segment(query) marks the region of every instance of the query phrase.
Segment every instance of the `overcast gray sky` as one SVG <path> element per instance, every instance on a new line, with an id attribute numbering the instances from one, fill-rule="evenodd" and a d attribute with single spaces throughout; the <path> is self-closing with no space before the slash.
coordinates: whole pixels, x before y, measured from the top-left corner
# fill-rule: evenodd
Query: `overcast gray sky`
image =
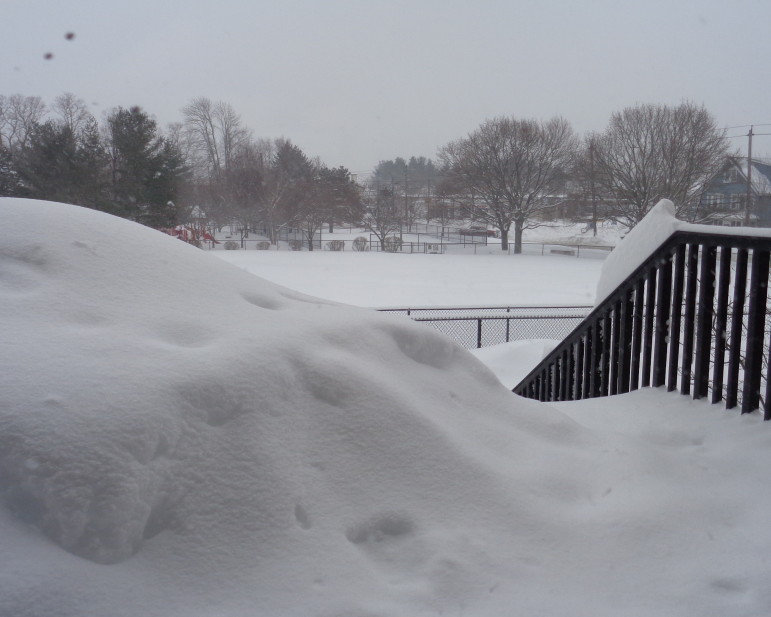
<path id="1" fill-rule="evenodd" d="M 438 147 L 475 129 L 484 119 L 500 115 L 544 119 L 561 114 L 579 133 L 604 129 L 611 113 L 638 103 L 677 104 L 686 99 L 707 106 L 723 127 L 771 123 L 771 0 L 221 0 L 214 2 L 190 0 L 0 0 L 0 94 L 40 95 L 47 103 L 66 91 L 83 98 L 97 117 L 114 106 L 140 105 L 162 124 L 181 120 L 181 108 L 197 95 L 230 103 L 257 137 L 286 137 L 330 166 L 344 165 L 356 173 L 371 170 L 380 160 L 413 156 L 434 157 Z M 760 154 L 771 152 L 771 137 L 757 137 L 752 148 Z M 747 134 L 745 128 L 729 130 L 729 135 Z M 746 139 L 733 139 L 733 145 L 745 147 Z M 755 130 L 771 133 L 771 126 Z"/>

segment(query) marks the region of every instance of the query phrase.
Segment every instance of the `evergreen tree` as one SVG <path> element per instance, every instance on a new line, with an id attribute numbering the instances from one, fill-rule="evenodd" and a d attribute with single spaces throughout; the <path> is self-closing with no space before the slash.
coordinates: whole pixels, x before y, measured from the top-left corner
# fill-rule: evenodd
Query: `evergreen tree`
<path id="1" fill-rule="evenodd" d="M 23 190 L 20 181 L 19 175 L 14 164 L 11 154 L 6 148 L 0 145 L 0 196 L 23 196 Z"/>
<path id="2" fill-rule="evenodd" d="M 106 206 L 104 171 L 106 159 L 95 122 L 92 118 L 76 135 L 67 124 L 50 121 L 33 126 L 25 146 L 17 149 L 16 167 L 23 196 L 75 204 L 100 209 Z"/>
<path id="3" fill-rule="evenodd" d="M 182 155 L 172 142 L 164 139 L 159 133 L 155 121 L 138 106 L 127 109 L 119 107 L 109 115 L 107 128 L 110 146 L 112 198 L 114 213 L 154 227 L 169 226 L 177 223 L 177 208 L 175 204 L 180 182 L 185 174 Z"/>

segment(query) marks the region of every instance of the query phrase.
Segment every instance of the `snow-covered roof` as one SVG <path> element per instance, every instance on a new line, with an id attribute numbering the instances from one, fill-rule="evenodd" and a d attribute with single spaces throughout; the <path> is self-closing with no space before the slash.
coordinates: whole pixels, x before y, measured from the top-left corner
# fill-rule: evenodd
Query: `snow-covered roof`
<path id="1" fill-rule="evenodd" d="M 771 166 L 765 163 L 753 159 L 752 164 L 751 182 L 753 191 L 758 195 L 771 195 Z M 733 159 L 733 163 L 739 171 L 745 183 L 748 173 L 748 162 L 746 158 Z"/>

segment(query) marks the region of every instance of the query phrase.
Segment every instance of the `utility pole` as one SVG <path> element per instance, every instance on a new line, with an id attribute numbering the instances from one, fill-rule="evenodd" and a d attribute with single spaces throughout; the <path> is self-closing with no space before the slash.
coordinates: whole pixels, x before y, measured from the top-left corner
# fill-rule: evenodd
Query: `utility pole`
<path id="1" fill-rule="evenodd" d="M 746 199 L 745 208 L 744 225 L 749 227 L 750 221 L 750 216 L 752 193 L 752 186 L 751 182 L 752 172 L 752 148 L 753 126 L 750 126 L 748 134 L 748 145 L 747 168 L 746 181 L 747 179 Z"/>
<path id="2" fill-rule="evenodd" d="M 594 187 L 594 138 L 593 136 L 589 144 L 589 180 L 592 192 L 592 227 L 594 231 L 593 236 L 597 238 L 597 196 Z"/>
<path id="3" fill-rule="evenodd" d="M 405 220 L 408 225 L 408 230 L 411 231 L 410 226 L 409 214 L 408 195 L 408 172 L 405 166 L 404 173 L 404 193 L 405 209 L 404 214 Z"/>

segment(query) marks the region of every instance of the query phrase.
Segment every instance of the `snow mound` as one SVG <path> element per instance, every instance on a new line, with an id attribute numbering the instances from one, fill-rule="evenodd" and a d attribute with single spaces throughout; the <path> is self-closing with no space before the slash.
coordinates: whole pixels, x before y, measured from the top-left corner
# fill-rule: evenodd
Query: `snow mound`
<path id="1" fill-rule="evenodd" d="M 512 396 L 481 363 L 433 330 L 404 319 L 306 297 L 257 278 L 163 234 L 102 213 L 60 204 L 3 198 L 4 241 L 0 249 L 0 322 L 6 351 L 0 360 L 0 489 L 13 519 L 89 562 L 187 574 L 174 584 L 214 589 L 234 571 L 285 588 L 280 564 L 288 559 L 304 587 L 325 574 L 379 588 L 379 569 L 405 579 L 419 575 L 450 592 L 457 554 L 467 552 L 466 522 L 476 519 L 492 533 L 502 533 L 516 518 L 526 525 L 537 524 L 537 509 L 516 503 L 499 474 L 489 472 L 489 458 L 512 456 L 533 471 L 533 487 L 538 483 L 536 453 L 581 440 L 581 431 L 571 422 Z M 522 427 L 513 431 L 511 414 L 520 414 Z M 487 558 L 480 554 L 477 563 L 457 567 L 478 569 Z M 41 542 L 27 532 L 21 546 Z M 64 551 L 53 563 L 68 564 Z M 127 614 L 137 614 L 135 597 Z"/>

